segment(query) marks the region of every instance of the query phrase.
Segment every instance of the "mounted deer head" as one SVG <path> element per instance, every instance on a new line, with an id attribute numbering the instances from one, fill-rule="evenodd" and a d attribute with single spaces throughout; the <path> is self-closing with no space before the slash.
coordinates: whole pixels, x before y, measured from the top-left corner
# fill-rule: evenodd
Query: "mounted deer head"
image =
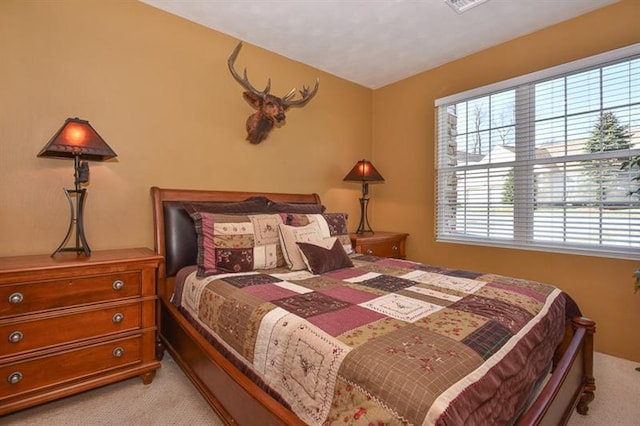
<path id="1" fill-rule="evenodd" d="M 308 87 L 304 86 L 300 91 L 301 99 L 296 100 L 292 100 L 296 92 L 295 88 L 281 98 L 270 94 L 271 79 L 269 78 L 266 86 L 263 91 L 259 91 L 252 86 L 248 81 L 246 67 L 241 78 L 234 68 L 234 63 L 242 46 L 242 41 L 236 47 L 228 59 L 229 70 L 236 81 L 246 90 L 243 94 L 244 99 L 258 111 L 248 117 L 246 122 L 247 136 L 247 140 L 254 144 L 259 144 L 267 137 L 274 125 L 282 123 L 286 118 L 285 113 L 291 106 L 303 106 L 315 96 L 318 90 L 320 80 L 316 80 L 315 87 L 310 91 Z"/>

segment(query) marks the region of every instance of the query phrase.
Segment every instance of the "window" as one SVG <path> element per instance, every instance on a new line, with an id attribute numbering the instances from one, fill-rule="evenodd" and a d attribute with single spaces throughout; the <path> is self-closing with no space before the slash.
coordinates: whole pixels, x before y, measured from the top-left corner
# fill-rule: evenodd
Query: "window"
<path id="1" fill-rule="evenodd" d="M 640 197 L 630 192 L 638 188 L 640 182 L 632 179 L 639 171 L 622 168 L 622 163 L 640 154 L 640 44 L 623 49 L 438 100 L 437 211 L 437 240 L 555 251 L 582 253 L 614 257 L 637 257 L 640 252 Z"/>

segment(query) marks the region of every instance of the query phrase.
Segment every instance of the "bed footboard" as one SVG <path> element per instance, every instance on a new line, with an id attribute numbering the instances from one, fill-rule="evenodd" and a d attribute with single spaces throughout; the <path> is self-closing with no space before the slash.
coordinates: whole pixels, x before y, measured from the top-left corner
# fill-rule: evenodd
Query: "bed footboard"
<path id="1" fill-rule="evenodd" d="M 563 352 L 558 354 L 552 375 L 530 408 L 519 420 L 518 425 L 565 425 L 576 408 L 579 414 L 587 415 L 589 403 L 594 399 L 595 381 L 593 374 L 593 336 L 595 332 L 595 322 L 587 318 L 577 317 L 572 320 L 570 333 L 565 336 L 565 342 L 558 348 Z"/>

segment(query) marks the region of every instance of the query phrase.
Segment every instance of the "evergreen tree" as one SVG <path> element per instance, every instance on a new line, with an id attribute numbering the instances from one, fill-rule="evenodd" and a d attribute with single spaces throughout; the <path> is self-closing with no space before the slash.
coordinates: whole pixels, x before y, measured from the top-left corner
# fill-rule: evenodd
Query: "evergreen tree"
<path id="1" fill-rule="evenodd" d="M 514 170 L 512 167 L 508 172 L 505 178 L 503 186 L 503 195 L 502 199 L 503 203 L 509 204 L 513 204 L 514 200 Z"/>
<path id="2" fill-rule="evenodd" d="M 633 171 L 633 169 L 640 169 L 640 155 L 633 157 L 629 160 L 623 162 L 621 166 L 621 170 L 628 170 Z M 640 172 L 636 172 L 636 175 L 632 179 L 635 189 L 632 189 L 629 193 L 630 196 L 635 194 L 640 198 Z M 638 286 L 640 286 L 640 275 L 638 275 Z"/>
<path id="3" fill-rule="evenodd" d="M 585 145 L 585 150 L 590 153 L 594 153 L 619 150 L 628 149 L 630 145 L 631 135 L 628 129 L 628 126 L 620 124 L 614 113 L 610 112 L 606 112 L 600 116 L 592 131 L 592 135 L 587 141 Z M 595 188 L 597 192 L 596 197 L 597 201 L 603 201 L 607 199 L 607 195 L 616 189 L 615 181 L 620 177 L 621 159 L 615 158 L 610 159 L 590 160 L 585 161 L 584 167 L 587 177 L 595 183 Z"/>

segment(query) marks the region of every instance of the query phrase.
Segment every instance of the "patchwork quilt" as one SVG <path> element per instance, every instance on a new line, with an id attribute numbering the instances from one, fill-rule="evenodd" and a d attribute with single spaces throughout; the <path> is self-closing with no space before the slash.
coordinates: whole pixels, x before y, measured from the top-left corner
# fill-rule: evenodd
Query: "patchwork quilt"
<path id="1" fill-rule="evenodd" d="M 193 273 L 175 287 L 174 302 L 183 314 L 231 358 L 308 424 L 426 424 L 430 425 L 505 424 L 513 420 L 524 407 L 537 381 L 547 368 L 556 347 L 562 339 L 570 299 L 558 289 L 541 283 L 489 274 L 481 274 L 424 265 L 408 261 L 352 254 L 353 267 L 316 275 L 304 270 L 275 269 L 214 275 L 200 279 Z"/>

